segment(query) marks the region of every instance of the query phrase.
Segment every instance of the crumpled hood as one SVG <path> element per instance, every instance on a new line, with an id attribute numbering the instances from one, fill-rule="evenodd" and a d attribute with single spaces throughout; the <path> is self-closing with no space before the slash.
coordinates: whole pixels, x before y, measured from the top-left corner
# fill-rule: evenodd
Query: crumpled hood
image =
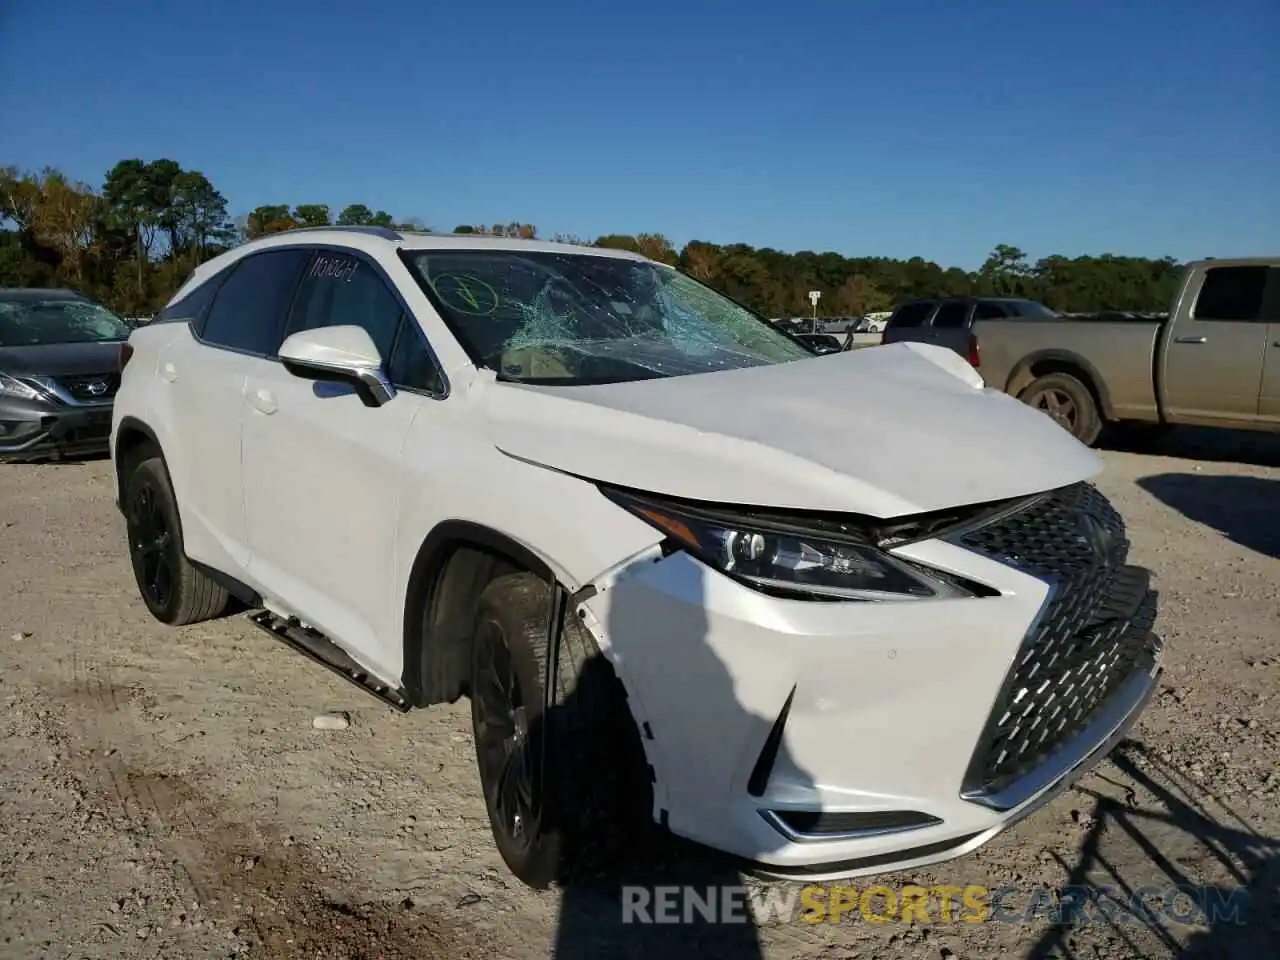
<path id="1" fill-rule="evenodd" d="M 1093 476 L 1102 468 L 1098 457 L 1043 414 L 1002 393 L 976 386 L 976 376 L 955 353 L 933 345 L 897 344 L 781 364 L 608 385 L 556 387 L 491 382 L 482 398 L 493 444 L 510 456 L 596 481 L 697 500 L 769 507 L 854 512 L 887 518 L 1040 492 Z"/>

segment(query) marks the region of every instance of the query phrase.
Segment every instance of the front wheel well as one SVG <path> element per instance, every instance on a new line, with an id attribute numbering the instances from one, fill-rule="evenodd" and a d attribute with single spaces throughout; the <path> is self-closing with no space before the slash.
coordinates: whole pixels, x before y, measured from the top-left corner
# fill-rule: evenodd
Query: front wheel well
<path id="1" fill-rule="evenodd" d="M 404 656 L 403 687 L 410 702 L 416 706 L 453 702 L 468 693 L 471 633 L 480 596 L 488 585 L 500 577 L 513 573 L 528 572 L 554 583 L 554 574 L 546 563 L 523 546 L 487 528 L 459 521 L 443 524 L 430 534 L 418 552 L 407 585 L 403 630 Z"/>
<path id="2" fill-rule="evenodd" d="M 1094 376 L 1083 365 L 1069 359 L 1049 357 L 1037 360 L 1023 368 L 1011 378 L 1007 392 L 1018 398 L 1036 379 L 1052 374 L 1064 374 L 1079 380 L 1089 392 L 1099 413 L 1105 420 L 1110 418 L 1110 407 Z"/>

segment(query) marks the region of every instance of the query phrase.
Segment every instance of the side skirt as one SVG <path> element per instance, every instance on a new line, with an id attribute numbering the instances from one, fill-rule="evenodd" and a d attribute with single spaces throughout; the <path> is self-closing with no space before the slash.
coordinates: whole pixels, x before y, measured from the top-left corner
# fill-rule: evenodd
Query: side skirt
<path id="1" fill-rule="evenodd" d="M 304 626 L 295 618 L 282 618 L 267 610 L 259 610 L 249 615 L 250 621 L 280 641 L 400 712 L 407 712 L 411 706 L 405 691 L 388 685 L 353 660 L 339 647 L 317 630 Z"/>

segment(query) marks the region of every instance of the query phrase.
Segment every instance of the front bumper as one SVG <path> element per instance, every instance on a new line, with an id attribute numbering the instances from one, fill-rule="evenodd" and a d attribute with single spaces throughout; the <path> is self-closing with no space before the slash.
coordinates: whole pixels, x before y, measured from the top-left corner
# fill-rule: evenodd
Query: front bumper
<path id="1" fill-rule="evenodd" d="M 1040 577 L 956 542 L 928 541 L 899 550 L 904 556 L 996 588 L 998 597 L 878 603 L 827 603 L 777 599 L 751 590 L 680 553 L 638 566 L 584 604 L 583 616 L 625 683 L 655 775 L 655 815 L 675 833 L 739 857 L 769 876 L 833 879 L 927 864 L 968 853 L 1048 801 L 1102 758 L 1135 722 L 1159 680 L 1158 643 L 1152 634 L 1153 595 L 1148 593 L 1108 621 L 1148 653 L 1119 665 L 1077 658 L 1078 673 L 1054 673 L 1061 651 L 1046 654 L 1042 676 L 1058 686 L 1041 688 L 1038 680 L 1012 703 L 1039 704 L 1040 713 L 1011 724 L 1010 683 L 1024 684 L 1029 651 L 1045 612 L 1060 609 L 1063 591 Z M 1061 725 L 1093 681 L 1088 672 L 1115 668 L 1114 681 L 1047 759 L 1028 769 L 991 763 L 993 750 L 1030 750 L 1040 731 Z M 984 783 L 974 770 L 1016 773 Z"/>
<path id="2" fill-rule="evenodd" d="M 106 452 L 109 446 L 112 412 L 112 402 L 75 406 L 41 401 L 0 398 L 0 461 L 21 461 L 80 456 Z"/>

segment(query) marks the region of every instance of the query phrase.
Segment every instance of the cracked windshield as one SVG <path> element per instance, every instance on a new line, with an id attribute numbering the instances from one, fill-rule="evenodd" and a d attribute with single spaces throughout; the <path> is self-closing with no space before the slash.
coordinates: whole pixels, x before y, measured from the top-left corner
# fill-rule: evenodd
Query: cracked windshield
<path id="1" fill-rule="evenodd" d="M 558 385 L 620 382 L 785 362 L 813 356 L 811 351 L 720 294 L 673 269 L 623 258 L 512 251 L 424 251 L 405 254 L 412 268 L 445 319 L 476 362 L 497 372 L 501 379 Z"/>
<path id="2" fill-rule="evenodd" d="M 34 346 L 52 344 L 126 340 L 130 332 L 128 325 L 116 315 L 96 304 L 73 300 L 29 300 L 23 301 L 0 302 L 0 347 Z"/>

